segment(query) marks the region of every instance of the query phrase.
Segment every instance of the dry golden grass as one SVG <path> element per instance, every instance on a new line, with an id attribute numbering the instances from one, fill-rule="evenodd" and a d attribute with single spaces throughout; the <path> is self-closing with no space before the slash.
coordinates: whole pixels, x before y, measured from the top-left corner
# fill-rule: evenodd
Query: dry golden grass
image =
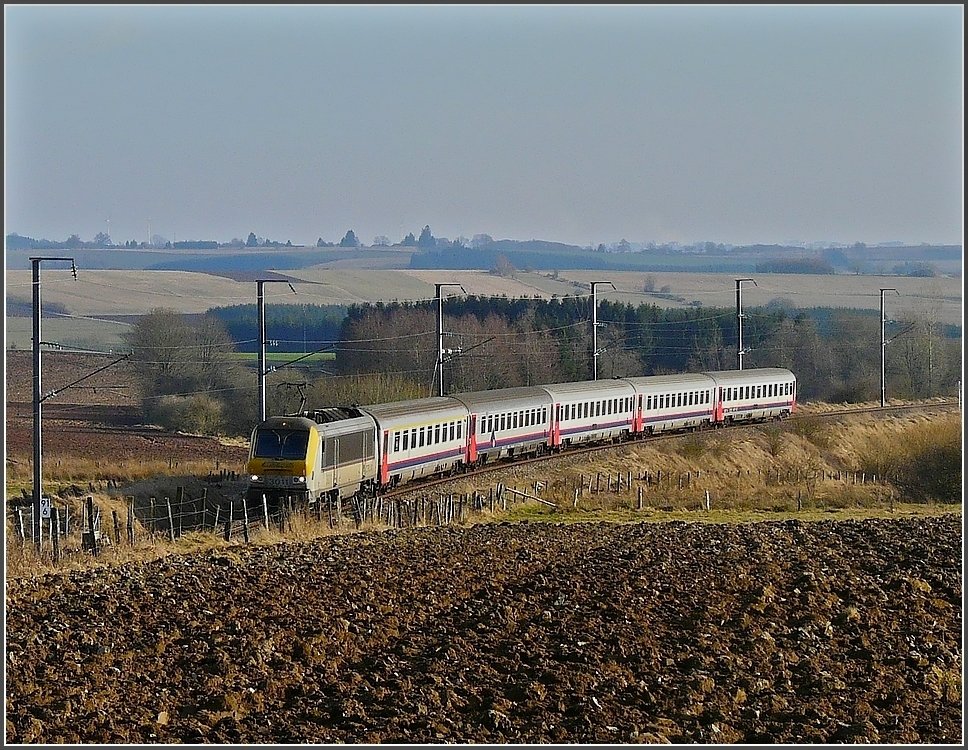
<path id="1" fill-rule="evenodd" d="M 740 523 L 785 518 L 804 520 L 892 517 L 962 512 L 961 505 L 911 501 L 902 489 L 884 481 L 883 474 L 873 483 L 870 460 L 897 452 L 898 448 L 960 442 L 961 422 L 959 414 L 928 416 L 853 415 L 838 422 L 792 422 L 727 433 L 715 431 L 674 437 L 668 440 L 628 444 L 607 452 L 555 458 L 532 466 L 512 466 L 479 478 L 461 478 L 423 494 L 491 493 L 499 482 L 531 495 L 538 481 L 538 497 L 555 504 L 554 508 L 507 493 L 507 510 L 497 501 L 494 512 L 472 513 L 467 523 L 525 520 L 559 522 L 599 521 L 616 522 L 657 522 L 680 520 L 724 523 Z M 238 532 L 229 543 L 219 534 L 200 532 L 186 533 L 172 542 L 166 533 L 150 535 L 140 526 L 134 547 L 125 542 L 108 547 L 96 558 L 81 550 L 79 537 L 65 544 L 60 569 L 91 567 L 215 549 L 230 551 L 243 542 Z M 250 544 L 273 544 L 358 532 L 352 521 L 333 531 L 324 521 L 297 514 L 285 532 L 250 523 Z M 24 545 L 7 517 L 7 576 L 28 576 L 55 569 L 49 555 L 39 558 L 31 545 Z M 94 492 L 95 501 L 107 522 L 101 526 L 113 536 L 110 521 L 114 510 L 125 520 L 126 506 L 123 498 L 134 486 L 143 496 L 170 494 L 171 477 L 160 475 L 114 493 Z M 68 499 L 75 518 L 79 518 L 81 498 Z M 360 531 L 387 529 L 384 524 L 367 522 Z M 622 476 L 621 489 L 615 490 L 615 478 Z"/>

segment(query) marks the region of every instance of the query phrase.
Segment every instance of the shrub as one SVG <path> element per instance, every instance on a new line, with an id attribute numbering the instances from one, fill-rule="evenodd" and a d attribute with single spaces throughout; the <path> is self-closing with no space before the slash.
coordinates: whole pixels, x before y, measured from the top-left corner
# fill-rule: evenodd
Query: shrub
<path id="1" fill-rule="evenodd" d="M 897 485 L 909 499 L 953 503 L 960 501 L 962 484 L 961 422 L 959 417 L 950 417 L 945 420 L 914 425 L 908 428 L 900 435 L 888 436 L 872 439 L 859 457 L 861 470 L 874 474 L 893 476 Z"/>
<path id="2" fill-rule="evenodd" d="M 224 409 L 222 403 L 205 393 L 186 397 L 174 396 L 164 396 L 149 410 L 149 419 L 167 430 L 188 432 L 199 434 L 219 434 L 224 426 Z"/>

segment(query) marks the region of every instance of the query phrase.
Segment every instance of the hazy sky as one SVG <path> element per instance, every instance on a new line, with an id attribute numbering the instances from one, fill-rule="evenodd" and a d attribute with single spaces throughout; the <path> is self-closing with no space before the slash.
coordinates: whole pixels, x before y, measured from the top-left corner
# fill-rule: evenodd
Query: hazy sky
<path id="1" fill-rule="evenodd" d="M 145 239 L 147 231 L 177 240 L 260 236 L 301 244 L 340 240 L 349 228 L 367 245 L 379 234 L 396 241 L 428 224 L 437 237 L 536 238 L 583 245 L 620 240 L 736 243 L 802 241 L 960 243 L 963 236 L 963 6 L 925 6 L 335 6 L 4 6 L 5 231 L 57 240 L 77 232 L 85 241 L 108 228 L 114 242 Z"/>

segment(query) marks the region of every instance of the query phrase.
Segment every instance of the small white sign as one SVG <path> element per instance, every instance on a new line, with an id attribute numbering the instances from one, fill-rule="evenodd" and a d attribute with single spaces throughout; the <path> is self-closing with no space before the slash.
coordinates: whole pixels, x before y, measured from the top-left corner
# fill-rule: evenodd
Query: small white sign
<path id="1" fill-rule="evenodd" d="M 51 518 L 51 501 L 50 497 L 42 496 L 40 505 L 42 518 Z"/>

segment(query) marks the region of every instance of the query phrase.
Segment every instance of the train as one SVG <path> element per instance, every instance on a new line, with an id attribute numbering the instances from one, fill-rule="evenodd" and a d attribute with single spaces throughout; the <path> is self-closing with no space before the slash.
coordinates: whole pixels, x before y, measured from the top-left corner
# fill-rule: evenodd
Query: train
<path id="1" fill-rule="evenodd" d="M 263 499 L 275 506 L 287 502 L 312 504 L 375 496 L 421 478 L 449 476 L 502 460 L 560 452 L 574 446 L 621 442 L 672 431 L 693 431 L 740 422 L 779 420 L 791 415 L 796 407 L 797 380 L 793 372 L 783 368 L 758 368 L 559 383 L 461 393 L 365 406 L 328 407 L 304 411 L 294 415 L 269 417 L 253 428 L 247 465 L 246 498 Z"/>

